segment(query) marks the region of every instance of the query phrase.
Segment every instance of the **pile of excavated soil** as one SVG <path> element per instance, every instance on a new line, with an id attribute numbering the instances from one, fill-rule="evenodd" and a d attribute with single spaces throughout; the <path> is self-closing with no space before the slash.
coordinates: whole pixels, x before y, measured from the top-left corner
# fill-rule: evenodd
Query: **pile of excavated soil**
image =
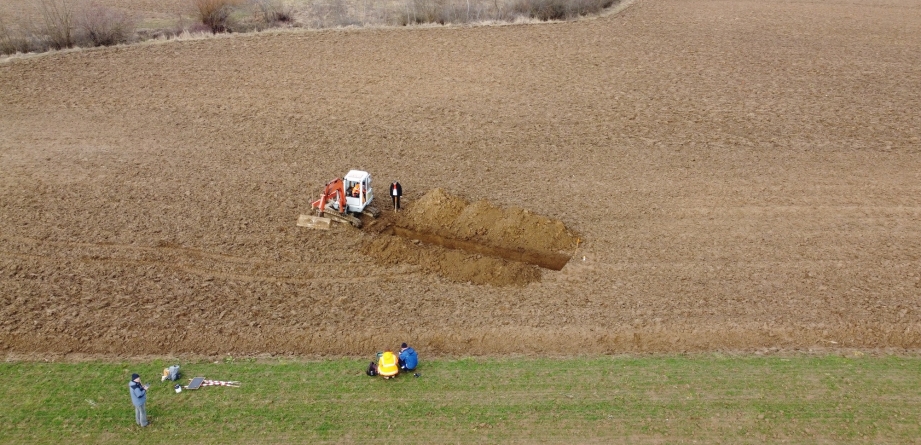
<path id="1" fill-rule="evenodd" d="M 410 205 L 407 212 L 401 214 L 398 226 L 422 233 L 430 233 L 444 238 L 462 240 L 503 249 L 532 252 L 539 254 L 569 254 L 576 246 L 578 238 L 561 221 L 536 215 L 527 210 L 517 207 L 502 208 L 491 204 L 486 200 L 469 203 L 460 197 L 451 195 L 440 189 L 435 189 Z"/>
<path id="2" fill-rule="evenodd" d="M 491 204 L 484 200 L 470 203 L 441 189 L 435 189 L 408 205 L 403 212 L 393 214 L 389 221 L 371 226 L 378 235 L 363 251 L 385 265 L 410 264 L 417 265 L 427 272 L 437 274 L 452 281 L 501 286 L 527 284 L 541 279 L 540 267 L 552 266 L 556 270 L 562 269 L 580 240 L 566 228 L 562 222 L 539 216 L 518 207 L 502 208 Z"/>
<path id="3" fill-rule="evenodd" d="M 514 26 L 275 32 L 45 54 L 0 62 L 0 353 L 140 355 L 191 354 L 368 354 L 409 341 L 422 354 L 571 354 L 835 348 L 921 348 L 921 34 L 921 5 L 915 0 L 733 1 L 639 0 L 621 13 L 572 23 Z M 325 232 L 295 226 L 325 182 L 352 169 L 371 172 L 381 200 L 391 180 L 403 184 L 406 211 L 396 214 L 383 201 L 384 216 L 365 231 L 341 225 Z M 555 255 L 573 256 L 559 270 L 534 264 Z"/>

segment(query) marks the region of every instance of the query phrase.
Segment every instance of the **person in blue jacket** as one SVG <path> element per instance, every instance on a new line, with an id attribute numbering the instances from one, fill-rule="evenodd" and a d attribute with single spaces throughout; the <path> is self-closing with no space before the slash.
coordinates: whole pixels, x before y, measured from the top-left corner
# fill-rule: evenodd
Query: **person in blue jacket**
<path id="1" fill-rule="evenodd" d="M 148 386 L 142 385 L 139 375 L 135 373 L 131 375 L 131 380 L 129 383 L 129 390 L 136 413 L 136 423 L 142 427 L 146 427 L 148 424 L 146 410 L 146 398 Z"/>
<path id="2" fill-rule="evenodd" d="M 418 359 L 416 351 L 411 347 L 410 347 L 404 342 L 401 346 L 399 357 L 399 366 L 401 370 L 410 371 L 415 370 L 418 364 Z"/>

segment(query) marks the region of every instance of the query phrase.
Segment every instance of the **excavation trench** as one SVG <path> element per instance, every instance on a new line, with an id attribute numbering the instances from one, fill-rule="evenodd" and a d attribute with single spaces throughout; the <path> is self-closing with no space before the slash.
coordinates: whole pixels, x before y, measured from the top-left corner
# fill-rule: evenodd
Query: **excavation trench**
<path id="1" fill-rule="evenodd" d="M 392 227 L 383 233 L 390 235 L 395 235 L 405 239 L 416 240 L 429 245 L 434 245 L 450 249 L 460 250 L 470 253 L 485 255 L 538 266 L 542 268 L 558 271 L 562 269 L 572 257 L 568 255 L 530 251 L 523 249 L 512 249 L 489 246 L 474 242 L 443 237 L 432 233 L 425 233 L 401 227 Z"/>
<path id="2" fill-rule="evenodd" d="M 377 235 L 369 240 L 362 251 L 384 266 L 414 264 L 425 273 L 434 274 L 455 282 L 501 286 L 522 286 L 541 280 L 544 272 L 559 271 L 566 265 L 579 242 L 579 238 L 560 221 L 537 215 L 525 209 L 514 207 L 498 207 L 483 200 L 471 202 L 436 188 L 413 201 L 401 212 L 387 212 L 364 229 Z"/>

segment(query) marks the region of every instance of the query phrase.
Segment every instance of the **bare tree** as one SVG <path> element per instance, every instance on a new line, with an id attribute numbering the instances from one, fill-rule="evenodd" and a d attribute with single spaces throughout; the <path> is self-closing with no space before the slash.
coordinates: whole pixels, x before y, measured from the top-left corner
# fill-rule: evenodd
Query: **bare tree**
<path id="1" fill-rule="evenodd" d="M 61 49 L 73 47 L 75 43 L 74 36 L 74 13 L 70 0 L 40 0 L 39 7 L 43 22 L 44 28 L 44 33 L 47 37 L 51 46 L 56 49 Z"/>

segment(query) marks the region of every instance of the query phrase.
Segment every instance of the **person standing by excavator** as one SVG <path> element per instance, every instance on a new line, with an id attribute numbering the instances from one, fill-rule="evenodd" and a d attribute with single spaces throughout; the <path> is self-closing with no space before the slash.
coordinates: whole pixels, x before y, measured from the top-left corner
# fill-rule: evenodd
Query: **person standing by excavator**
<path id="1" fill-rule="evenodd" d="M 400 199 L 402 195 L 402 188 L 400 183 L 395 181 L 391 184 L 390 189 L 390 194 L 392 198 L 394 209 L 394 211 L 399 211 L 400 207 Z"/>

